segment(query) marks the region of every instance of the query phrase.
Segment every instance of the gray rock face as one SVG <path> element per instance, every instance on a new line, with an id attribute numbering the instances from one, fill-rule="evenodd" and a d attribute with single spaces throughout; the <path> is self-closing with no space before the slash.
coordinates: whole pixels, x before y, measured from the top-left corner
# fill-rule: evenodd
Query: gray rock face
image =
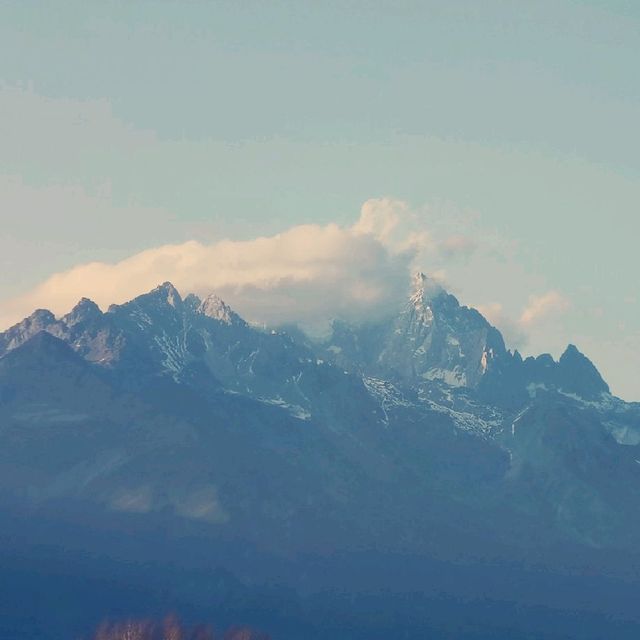
<path id="1" fill-rule="evenodd" d="M 68 314 L 62 318 L 62 324 L 70 329 L 79 324 L 84 324 L 99 319 L 102 315 L 102 313 L 98 306 L 92 301 L 86 298 L 82 298 L 69 314 Z"/>
<path id="2" fill-rule="evenodd" d="M 562 390 L 580 395 L 586 398 L 597 398 L 611 391 L 592 362 L 573 345 L 569 345 L 561 357 L 558 364 L 558 385 Z"/>
<path id="3" fill-rule="evenodd" d="M 201 314 L 228 325 L 247 325 L 238 314 L 237 314 L 221 299 L 216 294 L 211 294 L 201 303 L 197 310 Z"/>
<path id="4" fill-rule="evenodd" d="M 38 309 L 30 316 L 1 334 L 0 335 L 0 354 L 5 353 L 19 346 L 37 334 L 42 331 L 50 330 L 56 323 L 55 316 L 48 310 Z"/>
<path id="5" fill-rule="evenodd" d="M 445 292 L 439 285 L 422 274 L 414 276 L 413 288 L 408 304 L 393 324 L 392 330 L 385 340 L 377 360 L 382 371 L 398 375 L 405 380 L 439 380 L 450 386 L 476 388 L 491 368 L 495 358 L 506 358 L 506 349 L 500 335 L 476 310 L 460 306 L 455 297 Z"/>
<path id="6" fill-rule="evenodd" d="M 460 305 L 457 299 L 423 273 L 414 275 L 409 301 L 399 314 L 385 322 L 352 326 L 338 322 L 334 324 L 333 334 L 324 346 L 329 359 L 349 369 L 416 386 L 430 381 L 444 383 L 447 387 L 478 391 L 487 401 L 514 406 L 525 401 L 533 388 L 562 390 L 586 398 L 597 398 L 610 391 L 592 363 L 573 346 L 569 346 L 558 363 L 548 354 L 523 360 L 518 352 L 508 352 L 501 334 L 477 310 Z"/>

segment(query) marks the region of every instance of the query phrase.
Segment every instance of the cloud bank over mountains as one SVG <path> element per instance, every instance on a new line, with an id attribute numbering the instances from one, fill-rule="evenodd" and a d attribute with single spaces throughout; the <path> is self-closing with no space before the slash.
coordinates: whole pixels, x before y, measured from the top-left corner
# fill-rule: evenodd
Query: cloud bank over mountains
<path id="1" fill-rule="evenodd" d="M 446 264 L 459 258 L 464 259 L 477 249 L 477 241 L 470 237 L 437 233 L 425 228 L 424 216 L 412 210 L 407 203 L 389 198 L 368 199 L 362 206 L 359 217 L 352 225 L 342 226 L 335 223 L 298 225 L 272 236 L 240 241 L 223 239 L 208 244 L 192 241 L 148 249 L 115 263 L 90 262 L 53 275 L 31 290 L 3 304 L 0 325 L 6 327 L 20 320 L 37 308 L 47 308 L 60 315 L 67 312 L 82 297 L 89 297 L 104 309 L 113 303 L 122 303 L 152 288 L 162 281 L 170 281 L 184 294 L 192 292 L 202 296 L 215 292 L 250 321 L 268 324 L 298 323 L 311 332 L 323 332 L 334 317 L 354 321 L 382 317 L 405 300 L 412 270 L 422 269 L 437 279 L 446 279 Z M 488 318 L 507 329 L 507 338 L 520 345 L 524 339 L 523 328 L 532 326 L 537 319 L 564 308 L 564 299 L 555 291 L 530 300 L 514 330 L 510 331 L 511 321 L 492 304 L 486 307 Z"/>
<path id="2" fill-rule="evenodd" d="M 90 297 L 102 307 L 126 301 L 168 279 L 183 293 L 192 292 L 203 295 L 214 291 L 252 321 L 270 323 L 296 322 L 315 329 L 335 316 L 353 320 L 374 316 L 400 301 L 405 294 L 408 283 L 407 275 L 424 250 L 435 250 L 429 235 L 413 228 L 411 215 L 405 203 L 382 198 L 365 202 L 357 221 L 351 226 L 309 224 L 296 226 L 274 236 L 242 241 L 222 239 L 207 245 L 194 241 L 148 249 L 116 263 L 92 262 L 53 275 L 32 290 L 9 301 L 2 308 L 1 325 L 6 326 L 17 321 L 38 307 L 50 308 L 56 314 L 66 313 L 82 296 Z"/>

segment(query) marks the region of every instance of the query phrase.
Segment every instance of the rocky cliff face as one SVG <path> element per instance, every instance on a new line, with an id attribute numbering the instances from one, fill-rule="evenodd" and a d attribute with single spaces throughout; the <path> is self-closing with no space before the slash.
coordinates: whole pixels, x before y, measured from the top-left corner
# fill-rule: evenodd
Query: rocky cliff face
<path id="1" fill-rule="evenodd" d="M 437 380 L 453 387 L 477 388 L 483 378 L 493 367 L 494 360 L 508 357 L 501 335 L 476 310 L 461 306 L 455 298 L 423 274 L 417 274 L 414 278 L 412 292 L 406 307 L 393 323 L 390 333 L 386 336 L 377 360 L 382 371 L 389 375 L 395 374 L 406 380 Z"/>
<path id="2" fill-rule="evenodd" d="M 341 366 L 357 371 L 414 386 L 423 386 L 429 382 L 442 383 L 449 388 L 476 391 L 487 402 L 515 407 L 538 389 L 559 390 L 585 398 L 596 399 L 610 390 L 591 362 L 571 344 L 558 362 L 547 354 L 523 360 L 519 353 L 507 351 L 502 335 L 477 310 L 460 305 L 457 299 L 424 274 L 419 273 L 414 276 L 410 295 L 405 306 L 397 315 L 382 322 L 354 326 L 339 322 L 334 324 L 333 334 L 324 346 L 328 358 Z"/>

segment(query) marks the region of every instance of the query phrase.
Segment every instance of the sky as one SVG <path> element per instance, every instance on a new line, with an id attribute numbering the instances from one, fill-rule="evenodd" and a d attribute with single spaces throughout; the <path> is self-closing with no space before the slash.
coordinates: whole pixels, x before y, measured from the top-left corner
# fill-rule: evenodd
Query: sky
<path id="1" fill-rule="evenodd" d="M 59 0 L 53 3 L 0 0 L 0 269 L 0 325 L 7 327 L 40 306 L 64 314 L 84 294 L 106 307 L 170 279 L 183 293 L 215 290 L 253 321 L 272 323 L 295 321 L 319 332 L 333 316 L 357 320 L 386 312 L 403 297 L 410 272 L 419 268 L 443 283 L 462 303 L 479 308 L 523 354 L 560 353 L 572 342 L 592 359 L 618 396 L 640 401 L 640 292 L 637 285 L 640 200 L 640 83 L 640 4 L 634 1 L 509 0 L 264 2 Z"/>

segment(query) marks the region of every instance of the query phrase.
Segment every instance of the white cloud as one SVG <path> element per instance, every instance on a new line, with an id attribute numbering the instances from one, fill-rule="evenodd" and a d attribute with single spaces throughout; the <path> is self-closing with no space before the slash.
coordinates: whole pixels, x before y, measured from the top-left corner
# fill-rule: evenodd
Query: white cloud
<path id="1" fill-rule="evenodd" d="M 475 305 L 478 310 L 489 322 L 500 330 L 508 347 L 518 349 L 524 349 L 536 335 L 548 328 L 548 323 L 554 317 L 565 313 L 570 307 L 570 301 L 558 291 L 552 290 L 540 295 L 531 295 L 527 304 L 516 320 L 505 309 L 503 304 L 497 302 Z"/>
<path id="2" fill-rule="evenodd" d="M 404 202 L 381 199 L 367 201 L 363 206 L 358 221 L 351 226 L 307 224 L 293 227 L 277 235 L 244 241 L 220 240 L 208 245 L 195 241 L 149 249 L 116 263 L 94 262 L 80 265 L 52 276 L 30 291 L 6 302 L 2 307 L 1 323 L 6 326 L 29 314 L 37 307 L 49 308 L 56 314 L 66 313 L 83 295 L 92 298 L 103 308 L 112 303 L 122 303 L 166 280 L 173 282 L 182 293 L 194 292 L 204 296 L 214 290 L 249 319 L 266 323 L 299 322 L 311 328 L 318 328 L 334 317 L 365 318 L 386 311 L 404 297 L 408 283 L 408 274 L 421 246 L 414 241 L 415 231 L 407 224 L 408 208 Z"/>
<path id="3" fill-rule="evenodd" d="M 434 252 L 438 249 L 438 245 L 427 228 L 423 213 L 412 210 L 406 202 L 388 197 L 368 199 L 362 206 L 359 219 L 353 226 L 354 234 L 371 234 L 391 249 L 397 252 L 409 251 L 417 253 L 426 252 Z"/>
<path id="4" fill-rule="evenodd" d="M 366 201 L 362 206 L 359 219 L 353 226 L 354 233 L 365 235 L 372 235 L 382 241 L 389 241 L 408 211 L 408 207 L 405 202 L 388 198 L 378 198 Z"/>
<path id="5" fill-rule="evenodd" d="M 525 327 L 529 327 L 547 318 L 552 315 L 564 313 L 568 310 L 570 305 L 568 299 L 557 291 L 553 290 L 540 295 L 531 295 L 528 304 L 522 312 L 519 320 L 521 325 Z"/>

